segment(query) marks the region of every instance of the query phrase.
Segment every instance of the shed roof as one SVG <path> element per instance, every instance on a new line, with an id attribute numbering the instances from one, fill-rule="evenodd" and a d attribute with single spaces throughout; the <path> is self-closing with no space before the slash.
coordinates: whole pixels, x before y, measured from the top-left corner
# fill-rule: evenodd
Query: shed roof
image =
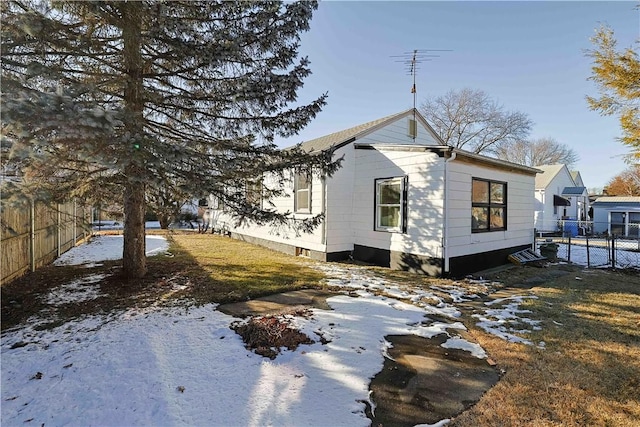
<path id="1" fill-rule="evenodd" d="M 592 204 L 619 203 L 640 203 L 640 197 L 634 196 L 604 196 L 596 199 Z"/>

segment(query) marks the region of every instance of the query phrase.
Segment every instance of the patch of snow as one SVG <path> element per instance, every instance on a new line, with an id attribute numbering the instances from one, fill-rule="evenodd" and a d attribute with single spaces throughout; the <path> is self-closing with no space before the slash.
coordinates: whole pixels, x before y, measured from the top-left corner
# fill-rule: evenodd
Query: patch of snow
<path id="1" fill-rule="evenodd" d="M 451 420 L 449 419 L 444 419 L 434 424 L 421 424 L 414 426 L 417 427 L 443 427 L 448 424 L 449 424 Z"/>
<path id="2" fill-rule="evenodd" d="M 450 295 L 454 303 L 466 302 L 471 301 L 472 298 L 477 298 L 477 295 L 474 294 L 470 295 L 467 294 L 465 289 L 460 287 L 452 286 L 447 287 L 437 286 L 431 286 L 431 289 L 439 290 L 440 291 L 446 293 Z"/>
<path id="3" fill-rule="evenodd" d="M 441 347 L 446 348 L 460 349 L 471 353 L 475 357 L 481 359 L 487 358 L 487 354 L 481 346 L 475 343 L 472 343 L 466 340 L 459 337 L 451 337 L 445 342 L 441 344 Z"/>
<path id="4" fill-rule="evenodd" d="M 53 265 L 75 265 L 91 263 L 95 264 L 102 261 L 122 259 L 124 237 L 121 235 L 96 235 L 89 242 L 75 247 L 66 252 L 56 259 Z M 163 236 L 146 235 L 146 253 L 148 256 L 160 254 L 164 252 L 168 249 L 168 242 Z"/>
<path id="5" fill-rule="evenodd" d="M 51 305 L 59 305 L 69 303 L 88 301 L 96 298 L 101 295 L 100 291 L 99 282 L 107 276 L 104 274 L 93 274 L 63 285 L 58 288 L 51 291 L 44 298 L 44 302 Z"/>
<path id="6" fill-rule="evenodd" d="M 514 334 L 518 333 L 522 334 L 530 333 L 530 330 L 524 329 L 516 329 L 510 325 L 522 323 L 532 326 L 532 329 L 539 330 L 541 321 L 531 319 L 520 315 L 530 313 L 532 311 L 519 309 L 519 305 L 526 299 L 537 298 L 536 296 L 529 295 L 527 296 L 515 296 L 496 299 L 485 303 L 488 307 L 497 304 L 502 304 L 509 301 L 511 302 L 498 309 L 486 309 L 484 315 L 476 314 L 471 316 L 478 318 L 479 322 L 476 325 L 489 333 L 511 342 L 521 343 L 529 345 L 533 344 L 530 340 L 524 339 Z"/>

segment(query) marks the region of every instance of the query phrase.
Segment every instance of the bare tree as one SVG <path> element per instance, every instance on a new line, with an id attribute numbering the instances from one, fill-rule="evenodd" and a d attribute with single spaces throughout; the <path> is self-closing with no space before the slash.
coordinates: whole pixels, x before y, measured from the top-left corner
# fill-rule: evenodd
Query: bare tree
<path id="1" fill-rule="evenodd" d="M 578 154 L 572 149 L 565 144 L 560 143 L 552 138 L 539 138 L 541 139 L 517 141 L 507 146 L 500 146 L 496 151 L 496 157 L 500 159 L 528 166 L 535 166 L 553 164 L 565 164 L 569 167 L 576 163 L 579 159 Z"/>
<path id="2" fill-rule="evenodd" d="M 498 148 L 526 138 L 532 125 L 532 123 L 525 113 L 506 111 L 497 101 L 492 99 L 484 91 L 466 88 L 459 91 L 451 90 L 442 96 L 427 98 L 420 106 L 421 112 L 446 144 L 476 153 L 494 154 Z"/>

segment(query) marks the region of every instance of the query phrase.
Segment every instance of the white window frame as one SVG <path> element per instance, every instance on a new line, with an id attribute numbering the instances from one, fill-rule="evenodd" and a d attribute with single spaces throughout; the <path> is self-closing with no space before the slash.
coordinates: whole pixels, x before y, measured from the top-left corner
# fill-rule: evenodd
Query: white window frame
<path id="1" fill-rule="evenodd" d="M 375 179 L 375 195 L 374 218 L 374 230 L 378 231 L 402 233 L 406 232 L 407 212 L 407 202 L 406 198 L 407 184 L 407 176 L 403 177 L 395 177 Z M 400 184 L 400 198 L 397 203 L 388 203 L 384 204 L 380 203 L 381 195 L 381 187 L 386 184 Z M 398 207 L 399 211 L 399 222 L 397 226 L 386 226 L 381 224 L 381 220 L 383 216 L 381 210 L 384 207 Z"/>
<path id="2" fill-rule="evenodd" d="M 296 172 L 294 175 L 294 212 L 298 213 L 309 214 L 311 213 L 311 202 L 312 178 L 310 174 L 303 174 Z M 306 192 L 307 207 L 299 207 L 298 204 L 299 196 L 305 194 Z M 300 178 L 304 178 L 302 177 L 306 178 L 306 187 L 299 187 Z"/>

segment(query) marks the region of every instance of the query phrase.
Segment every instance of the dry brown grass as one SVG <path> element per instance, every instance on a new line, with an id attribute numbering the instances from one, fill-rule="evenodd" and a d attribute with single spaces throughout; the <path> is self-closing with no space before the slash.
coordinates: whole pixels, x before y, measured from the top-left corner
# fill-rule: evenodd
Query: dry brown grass
<path id="1" fill-rule="evenodd" d="M 42 328 L 55 327 L 69 320 L 85 315 L 104 313 L 131 307 L 143 307 L 156 304 L 192 304 L 221 303 L 243 301 L 265 295 L 305 288 L 321 287 L 320 281 L 322 274 L 310 268 L 307 260 L 289 256 L 225 237 L 184 232 L 167 232 L 158 230 L 151 234 L 165 234 L 171 243 L 169 255 L 161 255 L 147 258 L 148 274 L 142 279 L 125 280 L 121 275 L 121 261 L 106 261 L 90 268 L 83 266 L 47 266 L 1 286 L 2 318 L 1 327 L 3 331 L 26 322 L 32 315 L 46 320 Z M 104 274 L 108 276 L 100 282 L 101 296 L 88 301 L 51 306 L 44 303 L 42 297 L 54 289 L 89 274 Z"/>
<path id="2" fill-rule="evenodd" d="M 545 341 L 546 348 L 509 343 L 475 328 L 473 320 L 468 319 L 471 335 L 490 354 L 504 374 L 500 382 L 494 387 L 471 409 L 455 419 L 450 426 L 640 426 L 640 280 L 639 275 L 600 271 L 591 273 L 576 269 L 563 276 L 552 278 L 529 289 L 540 299 L 528 299 L 522 307 L 533 311 L 529 316 L 543 321 L 541 331 L 535 331 L 530 337 L 533 342 Z"/>
<path id="3" fill-rule="evenodd" d="M 186 233 L 175 233 L 170 235 L 176 262 L 182 262 L 186 259 L 190 260 L 190 268 L 183 273 L 189 277 L 206 275 L 207 280 L 200 286 L 191 287 L 184 292 L 201 303 L 214 302 L 218 303 L 241 301 L 271 294 L 306 288 L 320 287 L 320 281 L 324 276 L 319 272 L 309 267 L 308 260 L 287 255 L 261 247 L 218 235 Z"/>

